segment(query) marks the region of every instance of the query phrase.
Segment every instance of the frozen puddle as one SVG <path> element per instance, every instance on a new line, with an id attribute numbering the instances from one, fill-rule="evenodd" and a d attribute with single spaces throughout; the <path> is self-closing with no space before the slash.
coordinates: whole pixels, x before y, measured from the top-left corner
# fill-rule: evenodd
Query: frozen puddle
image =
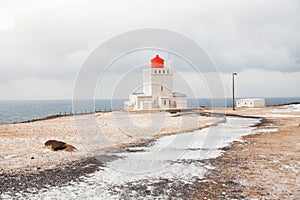
<path id="1" fill-rule="evenodd" d="M 195 179 L 199 180 L 205 173 L 209 169 L 214 167 L 206 164 L 204 160 L 220 156 L 222 152 L 221 148 L 227 146 L 232 142 L 240 139 L 242 136 L 255 133 L 254 125 L 258 123 L 260 119 L 255 119 L 232 117 L 228 117 L 226 123 L 219 124 L 202 130 L 163 137 L 152 143 L 147 146 L 136 147 L 132 147 L 123 152 L 112 154 L 118 159 L 108 162 L 106 167 L 85 177 L 79 182 L 72 182 L 68 186 L 58 187 L 52 187 L 33 194 L 29 193 L 20 194 L 23 198 L 36 199 L 109 199 L 132 198 L 136 199 L 153 198 L 165 198 L 172 195 L 175 187 L 181 184 L 185 187 L 191 186 Z"/>

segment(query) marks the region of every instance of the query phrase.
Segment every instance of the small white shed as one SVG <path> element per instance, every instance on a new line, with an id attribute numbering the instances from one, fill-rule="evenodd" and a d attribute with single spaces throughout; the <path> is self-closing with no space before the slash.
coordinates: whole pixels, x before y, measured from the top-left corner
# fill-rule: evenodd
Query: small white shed
<path id="1" fill-rule="evenodd" d="M 240 99 L 236 101 L 236 107 L 264 107 L 265 105 L 265 99 L 263 98 L 252 98 L 248 99 Z"/>

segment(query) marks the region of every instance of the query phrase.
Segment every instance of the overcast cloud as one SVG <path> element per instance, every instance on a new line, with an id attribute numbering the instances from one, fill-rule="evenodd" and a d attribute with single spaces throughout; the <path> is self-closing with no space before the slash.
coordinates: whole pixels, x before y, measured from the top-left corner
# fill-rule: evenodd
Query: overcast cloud
<path id="1" fill-rule="evenodd" d="M 224 83 L 226 94 L 230 95 L 230 73 L 234 71 L 238 72 L 238 96 L 262 96 L 271 97 L 290 96 L 299 97 L 300 69 L 300 0 L 230 0 L 184 1 L 172 0 L 168 1 L 118 0 L 95 1 L 89 0 L 63 0 L 51 1 L 31 0 L 25 1 L 9 0 L 0 0 L 0 99 L 72 99 L 73 85 L 80 66 L 92 51 L 102 42 L 117 34 L 137 28 L 154 27 L 174 30 L 186 35 L 204 47 L 216 64 Z M 193 79 L 193 72 L 186 68 L 180 69 L 185 78 L 196 86 L 200 83 Z M 107 86 L 103 91 L 100 98 L 109 98 L 111 89 Z M 119 70 L 112 71 L 107 81 L 116 74 Z M 199 91 L 198 97 L 207 96 L 206 92 Z M 184 88 L 178 85 L 176 89 L 183 93 Z M 118 98 L 127 97 L 124 92 Z M 142 79 L 136 79 L 137 83 Z"/>

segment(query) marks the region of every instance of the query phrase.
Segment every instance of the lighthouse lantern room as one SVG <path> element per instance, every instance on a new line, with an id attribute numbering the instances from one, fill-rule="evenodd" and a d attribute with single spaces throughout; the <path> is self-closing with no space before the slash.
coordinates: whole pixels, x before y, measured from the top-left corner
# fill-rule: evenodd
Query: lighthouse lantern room
<path id="1" fill-rule="evenodd" d="M 157 54 L 156 57 L 151 60 L 151 68 L 145 69 L 143 71 L 143 93 L 132 93 L 129 98 L 129 101 L 124 101 L 124 110 L 152 110 L 156 109 L 177 108 L 187 108 L 187 99 L 186 95 L 178 93 L 173 93 L 173 83 L 172 62 L 169 60 L 168 65 L 165 69 L 164 64 L 164 59 L 160 58 Z"/>

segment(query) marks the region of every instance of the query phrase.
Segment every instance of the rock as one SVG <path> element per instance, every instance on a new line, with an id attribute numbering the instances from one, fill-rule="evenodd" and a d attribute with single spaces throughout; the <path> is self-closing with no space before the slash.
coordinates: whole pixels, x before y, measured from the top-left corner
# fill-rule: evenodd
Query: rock
<path id="1" fill-rule="evenodd" d="M 66 143 L 61 141 L 52 140 L 48 140 L 45 144 L 46 146 L 51 148 L 52 150 L 56 151 L 60 150 L 64 150 L 66 147 Z"/>
<path id="2" fill-rule="evenodd" d="M 77 149 L 73 146 L 69 144 L 66 144 L 66 148 L 64 150 L 69 152 L 72 151 L 76 151 Z"/>
<path id="3" fill-rule="evenodd" d="M 78 150 L 73 146 L 71 145 L 61 141 L 52 140 L 48 140 L 45 144 L 45 146 L 46 146 L 52 150 L 55 151 L 63 150 L 67 151 L 71 151 Z"/>

